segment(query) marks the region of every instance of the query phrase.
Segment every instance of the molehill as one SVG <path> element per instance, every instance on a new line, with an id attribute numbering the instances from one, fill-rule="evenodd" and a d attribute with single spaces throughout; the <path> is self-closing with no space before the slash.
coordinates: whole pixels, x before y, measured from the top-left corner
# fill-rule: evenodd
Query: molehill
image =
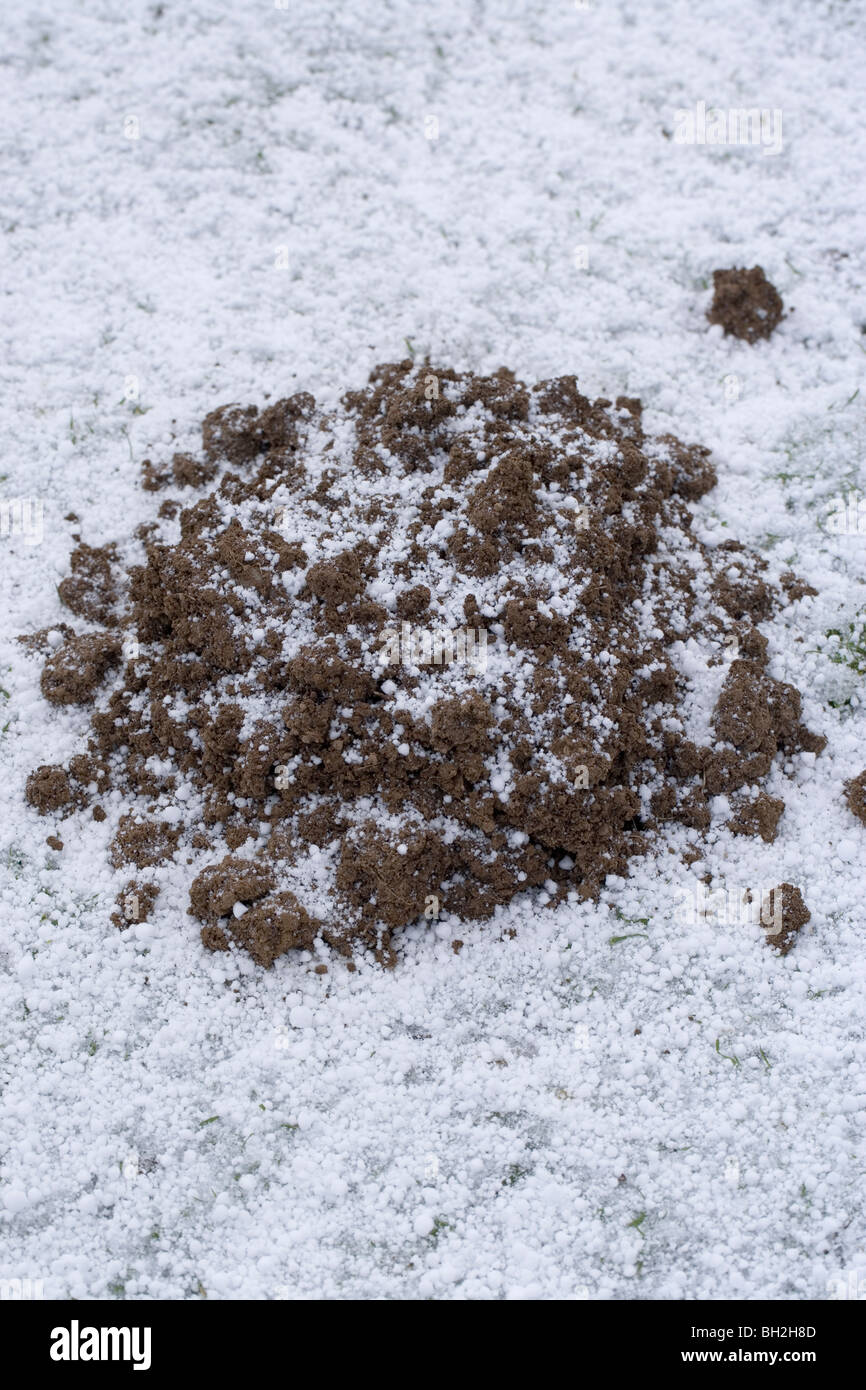
<path id="1" fill-rule="evenodd" d="M 805 589 L 790 575 L 771 585 L 764 561 L 732 539 L 708 548 L 691 532 L 691 506 L 716 483 L 708 448 L 644 434 L 638 399 L 588 400 L 569 375 L 528 388 L 505 369 L 487 378 L 405 361 L 375 369 L 369 384 L 326 413 L 303 393 L 266 407 L 224 405 L 203 421 L 201 453 L 145 466 L 145 487 L 172 490 L 153 520 L 119 548 L 78 545 L 59 596 L 87 630 L 59 629 L 26 640 L 46 655 L 41 688 L 51 703 L 93 705 L 89 743 L 66 767 L 39 767 L 26 792 L 39 811 L 63 816 L 86 808 L 111 819 L 111 858 L 122 896 L 150 910 L 159 876 L 183 866 L 205 946 L 220 951 L 234 942 L 265 966 L 291 948 L 350 953 L 361 944 L 391 963 L 395 930 L 416 920 L 485 919 L 520 892 L 554 904 L 570 893 L 592 898 L 668 822 L 706 831 L 714 795 L 728 796 L 734 830 L 772 840 L 784 804 L 760 791 L 775 756 L 824 746 L 801 723 L 798 691 L 769 677 L 761 622 Z"/>

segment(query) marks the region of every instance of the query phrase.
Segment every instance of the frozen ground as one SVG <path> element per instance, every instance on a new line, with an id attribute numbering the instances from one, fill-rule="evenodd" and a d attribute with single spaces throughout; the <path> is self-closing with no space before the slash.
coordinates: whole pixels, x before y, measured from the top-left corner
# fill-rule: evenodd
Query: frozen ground
<path id="1" fill-rule="evenodd" d="M 866 767 L 864 535 L 829 533 L 824 521 L 845 488 L 863 487 L 864 8 L 855 1 L 704 4 L 595 0 L 586 12 L 566 3 L 271 3 L 26 0 L 2 16 L 2 498 L 42 500 L 44 537 L 2 536 L 2 948 L 0 952 L 0 1277 L 43 1279 L 47 1297 L 618 1298 L 828 1297 L 866 1277 L 863 1195 L 866 832 L 843 806 L 842 781 Z M 22 804 L 25 774 L 74 750 L 87 714 L 48 709 L 16 634 L 63 620 L 55 586 L 65 572 L 75 511 L 91 544 L 118 536 L 151 515 L 137 466 L 184 444 L 213 405 L 308 389 L 324 400 L 362 382 L 372 364 L 406 355 L 406 338 L 416 352 L 477 371 L 506 364 L 527 380 L 575 370 L 587 394 L 642 396 L 651 426 L 714 446 L 721 484 L 698 508 L 700 530 L 740 537 L 820 590 L 767 626 L 777 674 L 805 690 L 807 722 L 830 740 L 818 761 L 799 758 L 769 785 L 788 805 L 773 847 L 713 829 L 691 874 L 665 845 L 595 907 L 548 912 L 525 903 L 482 929 L 410 937 L 398 970 L 316 975 L 289 958 L 267 975 L 204 954 L 181 887 L 164 890 L 153 924 L 121 934 L 108 921 L 118 886 L 93 823 L 65 821 L 62 857 L 44 843 L 53 826 Z M 800 883 L 813 918 L 789 957 L 776 958 L 755 926 L 675 920 L 676 907 L 707 867 L 726 884 Z M 793 310 L 770 342 L 751 349 L 706 328 L 707 282 L 715 266 L 761 264 Z M 676 144 L 675 111 L 698 103 L 782 111 L 783 150 Z"/>

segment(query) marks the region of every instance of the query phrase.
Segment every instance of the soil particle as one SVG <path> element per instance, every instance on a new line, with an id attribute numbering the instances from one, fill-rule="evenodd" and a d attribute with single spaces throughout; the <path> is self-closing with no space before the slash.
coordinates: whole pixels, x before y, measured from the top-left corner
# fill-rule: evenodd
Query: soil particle
<path id="1" fill-rule="evenodd" d="M 112 784 L 110 768 L 103 759 L 92 754 L 79 754 L 72 757 L 69 762 L 69 775 L 75 787 L 77 805 L 86 805 L 90 794 L 107 792 Z"/>
<path id="2" fill-rule="evenodd" d="M 722 325 L 725 335 L 731 334 L 752 344 L 762 338 L 769 338 L 783 316 L 783 302 L 777 290 L 766 278 L 762 267 L 718 269 L 713 272 L 714 296 L 707 317 L 710 323 Z"/>
<path id="3" fill-rule="evenodd" d="M 713 715 L 713 725 L 719 739 L 732 745 L 738 754 L 757 755 L 757 765 L 762 766 L 779 750 L 821 752 L 826 745 L 826 738 L 811 734 L 800 722 L 801 698 L 793 686 L 769 678 L 755 662 L 737 659 L 732 662 Z M 726 790 L 733 789 L 737 766 L 730 761 L 731 774 L 728 778 Z M 741 761 L 740 768 L 745 772 L 750 764 Z"/>
<path id="4" fill-rule="evenodd" d="M 96 634 L 69 637 L 49 658 L 44 666 L 41 681 L 42 692 L 46 699 L 55 704 L 82 704 L 90 701 L 108 670 L 120 662 L 120 644 L 115 637 Z"/>
<path id="5" fill-rule="evenodd" d="M 95 623 L 107 625 L 113 620 L 118 595 L 115 574 L 117 559 L 116 546 L 111 545 L 101 548 L 93 548 L 82 542 L 70 555 L 71 575 L 63 580 L 58 587 L 59 596 L 64 605 L 78 616 Z"/>
<path id="6" fill-rule="evenodd" d="M 193 882 L 190 889 L 190 913 L 208 924 L 216 924 L 220 918 L 229 914 L 237 903 L 247 906 L 268 894 L 274 884 L 273 872 L 266 865 L 227 856 L 221 863 L 205 869 Z"/>
<path id="7" fill-rule="evenodd" d="M 127 814 L 121 818 L 118 829 L 110 848 L 110 859 L 116 869 L 130 862 L 141 868 L 158 864 L 173 855 L 177 848 L 181 827 L 173 827 L 157 822 L 138 819 L 134 814 Z"/>
<path id="8" fill-rule="evenodd" d="M 227 930 L 234 941 L 248 953 L 259 964 L 270 968 L 276 959 L 290 949 L 311 949 L 321 924 L 309 916 L 290 890 L 270 896 L 254 905 L 241 916 L 229 918 Z"/>
<path id="9" fill-rule="evenodd" d="M 781 954 L 787 954 L 793 946 L 798 932 L 811 919 L 811 914 L 805 904 L 799 888 L 788 883 L 784 883 L 771 890 L 767 901 L 762 903 L 761 916 L 768 943 Z"/>
<path id="10" fill-rule="evenodd" d="M 310 567 L 307 573 L 307 584 L 311 592 L 320 600 L 335 607 L 348 603 L 359 595 L 363 586 L 360 564 L 357 555 L 348 550 L 327 562 L 321 562 Z"/>
<path id="11" fill-rule="evenodd" d="M 72 790 L 66 773 L 62 767 L 53 765 L 40 765 L 27 779 L 25 794 L 29 803 L 34 806 L 41 815 L 52 813 L 71 806 L 72 800 Z"/>
<path id="12" fill-rule="evenodd" d="M 846 782 L 844 788 L 846 802 L 851 812 L 866 826 L 866 770 L 856 777 Z"/>
<path id="13" fill-rule="evenodd" d="M 169 470 L 156 468 L 150 459 L 144 459 L 141 464 L 142 476 L 142 481 L 141 485 L 144 490 L 151 492 L 158 492 L 167 486 L 172 479 Z"/>
<path id="14" fill-rule="evenodd" d="M 779 821 L 785 809 L 785 804 L 783 800 L 761 793 L 752 800 L 744 801 L 737 806 L 735 815 L 727 822 L 728 828 L 738 835 L 759 836 L 768 844 L 775 840 Z"/>
<path id="15" fill-rule="evenodd" d="M 111 917 L 112 923 L 119 929 L 124 929 L 141 922 L 149 920 L 152 909 L 159 894 L 159 888 L 153 884 L 130 880 L 118 895 L 116 901 L 116 910 Z"/>
<path id="16" fill-rule="evenodd" d="M 431 592 L 429 587 L 425 585 L 415 585 L 405 590 L 397 596 L 396 605 L 397 614 L 400 618 L 406 620 L 419 617 L 428 610 L 431 600 Z"/>
<path id="17" fill-rule="evenodd" d="M 732 664 L 714 712 L 713 725 L 719 738 L 731 744 L 741 753 L 752 753 L 766 746 L 772 731 L 769 685 L 762 678 L 760 671 L 747 661 L 737 659 Z"/>
<path id="18" fill-rule="evenodd" d="M 673 435 L 665 435 L 660 438 L 669 448 L 673 489 L 688 501 L 696 501 L 714 487 L 718 480 L 715 468 L 711 462 L 711 450 L 705 446 L 694 444 L 688 447 Z M 629 458 L 641 461 L 640 451 L 631 444 Z M 638 461 L 637 465 L 642 478 L 643 472 Z"/>
<path id="19" fill-rule="evenodd" d="M 203 448 L 208 463 L 224 457 L 235 466 L 249 463 L 254 459 L 262 446 L 261 435 L 256 426 L 258 411 L 255 406 L 244 408 L 237 405 L 227 405 L 218 408 L 205 417 L 202 427 Z"/>
<path id="20" fill-rule="evenodd" d="M 815 597 L 819 593 L 816 589 L 790 571 L 786 571 L 780 575 L 780 584 L 791 603 L 795 602 L 805 597 Z"/>
<path id="21" fill-rule="evenodd" d="M 72 627 L 64 623 L 59 623 L 54 627 L 41 629 L 31 634 L 19 635 L 16 640 L 25 647 L 28 652 L 44 655 L 53 649 L 58 643 L 58 639 L 74 637 L 75 633 Z"/>
<path id="22" fill-rule="evenodd" d="M 181 487 L 200 488 L 212 481 L 217 471 L 215 466 L 198 460 L 187 454 L 175 453 L 172 462 L 172 472 L 175 483 Z"/>

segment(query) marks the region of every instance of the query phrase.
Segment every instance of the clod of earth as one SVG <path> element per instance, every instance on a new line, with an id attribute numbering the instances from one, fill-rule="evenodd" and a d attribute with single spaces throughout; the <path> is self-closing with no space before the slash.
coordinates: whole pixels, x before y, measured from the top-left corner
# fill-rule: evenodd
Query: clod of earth
<path id="1" fill-rule="evenodd" d="M 738 813 L 726 824 L 734 833 L 744 835 L 759 835 L 764 841 L 769 843 L 775 840 L 779 821 L 784 811 L 784 800 L 761 793 L 750 802 L 746 802 L 739 808 Z"/>
<path id="2" fill-rule="evenodd" d="M 791 949 L 800 930 L 811 918 L 811 914 L 804 901 L 799 888 L 788 883 L 783 883 L 770 891 L 767 902 L 761 904 L 761 920 L 765 927 L 767 942 L 781 954 L 787 954 Z"/>
<path id="3" fill-rule="evenodd" d="M 116 903 L 116 910 L 111 917 L 112 923 L 120 929 L 125 929 L 134 923 L 147 921 L 149 917 L 159 893 L 157 885 L 130 880 L 117 896 Z"/>
<path id="4" fill-rule="evenodd" d="M 851 779 L 846 783 L 844 789 L 847 804 L 851 812 L 866 826 L 866 770 L 856 777 Z"/>
<path id="5" fill-rule="evenodd" d="M 767 675 L 767 642 L 756 627 L 789 599 L 767 576 L 767 563 L 732 539 L 710 548 L 692 534 L 690 506 L 716 482 L 707 448 L 644 433 L 639 400 L 586 399 L 569 376 L 527 387 L 505 369 L 486 378 L 404 361 L 379 368 L 330 414 L 302 393 L 259 410 L 226 405 L 204 419 L 202 458 L 176 454 L 171 466 L 147 465 L 147 486 L 198 490 L 192 502 L 163 501 L 153 522 L 101 552 L 79 544 L 60 598 L 96 632 L 56 631 L 41 683 L 48 701 L 92 705 L 90 744 L 65 768 L 39 767 L 28 782 L 27 797 L 43 813 L 70 814 L 98 798 L 113 824 L 112 866 L 146 868 L 150 879 L 189 864 L 190 908 L 210 949 L 240 946 L 264 966 L 291 949 L 370 947 L 391 963 L 394 931 L 416 920 L 484 919 L 521 892 L 555 904 L 571 891 L 590 899 L 668 822 L 703 830 L 711 823 L 709 797 L 726 794 L 737 832 L 773 838 L 783 803 L 759 791 L 775 756 L 824 746 L 801 724 L 799 692 Z M 709 728 L 698 715 L 708 684 L 716 696 Z M 28 645 L 44 652 L 48 638 L 38 633 Z"/>
<path id="6" fill-rule="evenodd" d="M 762 338 L 769 338 L 783 317 L 783 302 L 777 290 L 766 278 L 762 267 L 718 269 L 713 272 L 714 294 L 712 305 L 707 312 L 707 318 L 711 324 L 720 324 L 726 335 L 733 335 L 752 344 Z"/>

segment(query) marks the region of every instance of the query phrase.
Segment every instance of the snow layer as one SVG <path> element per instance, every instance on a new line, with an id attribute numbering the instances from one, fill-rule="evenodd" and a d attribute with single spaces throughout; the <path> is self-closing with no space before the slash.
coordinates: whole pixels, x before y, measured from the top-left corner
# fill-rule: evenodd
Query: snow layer
<path id="1" fill-rule="evenodd" d="M 0 1278 L 43 1278 L 47 1297 L 612 1298 L 830 1297 L 852 1269 L 864 1272 L 864 883 L 866 833 L 842 803 L 842 782 L 866 766 L 866 714 L 851 646 L 866 621 L 863 534 L 826 527 L 841 497 L 863 488 L 864 245 L 862 7 L 811 0 L 697 6 L 676 0 L 564 3 L 267 3 L 28 1 L 3 15 L 3 459 L 0 498 L 42 502 L 42 535 L 1 535 L 3 780 L 0 1110 Z M 774 846 L 712 830 L 703 861 L 684 869 L 676 834 L 593 907 L 516 905 L 490 925 L 406 932 L 401 966 L 316 975 L 294 958 L 268 972 L 204 954 L 181 887 L 163 891 L 153 922 L 120 934 L 108 921 L 117 887 L 96 823 L 63 822 L 61 854 L 44 844 L 55 823 L 23 806 L 23 781 L 35 764 L 67 757 L 86 728 L 87 711 L 48 709 L 16 634 L 64 621 L 56 591 L 77 529 L 93 545 L 131 531 L 155 506 L 138 485 L 138 464 L 195 442 L 197 424 L 213 405 L 309 390 L 326 402 L 408 348 L 477 372 L 507 364 L 526 380 L 575 371 L 586 394 L 641 396 L 648 426 L 713 446 L 721 484 L 697 509 L 700 535 L 743 539 L 820 590 L 767 626 L 775 674 L 806 691 L 805 722 L 830 738 L 824 756 L 796 758 L 768 787 L 788 805 Z M 813 918 L 790 955 L 780 960 L 735 910 L 711 920 L 688 907 L 706 870 L 731 887 L 800 883 Z M 770 341 L 750 349 L 704 322 L 713 267 L 761 264 L 792 311 Z M 676 112 L 699 103 L 782 111 L 783 150 L 675 142 Z"/>

